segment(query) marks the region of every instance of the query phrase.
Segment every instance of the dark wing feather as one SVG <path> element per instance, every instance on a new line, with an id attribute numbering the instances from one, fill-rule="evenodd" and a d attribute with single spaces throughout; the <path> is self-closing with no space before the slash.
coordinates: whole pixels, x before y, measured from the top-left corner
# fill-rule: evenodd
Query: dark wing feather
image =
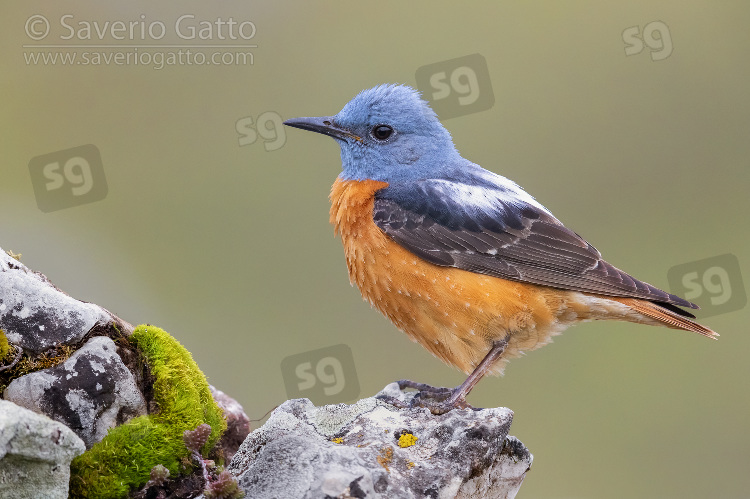
<path id="1" fill-rule="evenodd" d="M 640 298 L 655 302 L 693 308 L 698 306 L 634 278 L 603 260 L 599 251 L 543 209 L 501 190 L 478 186 L 475 192 L 482 200 L 476 203 L 467 202 L 466 193 L 471 187 L 464 185 L 459 198 L 446 187 L 446 182 L 420 181 L 408 187 L 392 185 L 376 193 L 373 212 L 374 222 L 398 244 L 431 263 L 512 280 L 576 291 L 621 297 Z M 686 312 L 670 306 L 684 315 L 692 316 Z"/>

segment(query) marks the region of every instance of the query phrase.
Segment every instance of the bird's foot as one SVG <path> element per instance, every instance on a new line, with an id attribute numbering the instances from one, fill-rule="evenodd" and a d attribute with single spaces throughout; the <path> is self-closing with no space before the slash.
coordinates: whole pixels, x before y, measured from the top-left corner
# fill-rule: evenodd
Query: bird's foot
<path id="1" fill-rule="evenodd" d="M 448 396 L 454 391 L 454 389 L 445 387 L 435 387 L 430 385 L 409 380 L 404 379 L 396 382 L 401 390 L 408 389 L 408 388 L 413 389 L 419 392 L 426 392 L 432 395 L 433 398 L 440 397 L 446 398 Z"/>
<path id="2" fill-rule="evenodd" d="M 429 385 L 408 380 L 401 380 L 397 382 L 401 390 L 409 388 L 418 391 L 409 402 L 404 402 L 394 397 L 383 395 L 377 398 L 385 402 L 400 408 L 427 408 L 432 414 L 439 415 L 444 414 L 456 408 L 473 408 L 465 399 L 465 395 L 460 389 L 461 387 L 452 388 L 442 387 L 434 387 Z"/>

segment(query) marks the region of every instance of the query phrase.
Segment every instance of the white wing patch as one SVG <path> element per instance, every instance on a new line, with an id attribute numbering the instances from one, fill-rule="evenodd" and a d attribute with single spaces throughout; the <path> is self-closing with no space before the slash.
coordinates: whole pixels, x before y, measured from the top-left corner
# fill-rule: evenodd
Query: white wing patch
<path id="1" fill-rule="evenodd" d="M 525 191 L 517 184 L 511 180 L 505 177 L 482 168 L 478 169 L 483 179 L 498 186 L 500 190 L 496 195 L 500 200 L 513 203 L 514 200 L 518 200 L 535 207 L 545 212 L 550 215 L 553 215 L 549 210 L 538 202 L 529 194 Z"/>
<path id="2" fill-rule="evenodd" d="M 477 210 L 489 214 L 496 212 L 500 203 L 516 207 L 530 205 L 552 216 L 551 212 L 538 202 L 515 183 L 508 179 L 487 171 L 486 180 L 496 185 L 498 189 L 471 185 L 440 179 L 433 179 L 429 181 L 448 197 L 467 207 L 471 206 Z"/>

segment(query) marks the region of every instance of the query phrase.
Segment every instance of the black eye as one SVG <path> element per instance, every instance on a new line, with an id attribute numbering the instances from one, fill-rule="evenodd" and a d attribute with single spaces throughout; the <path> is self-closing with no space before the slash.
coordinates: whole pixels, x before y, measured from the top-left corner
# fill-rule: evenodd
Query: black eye
<path id="1" fill-rule="evenodd" d="M 371 133 L 375 139 L 382 141 L 387 140 L 391 136 L 393 132 L 393 128 L 387 125 L 381 125 L 377 125 L 373 128 Z"/>

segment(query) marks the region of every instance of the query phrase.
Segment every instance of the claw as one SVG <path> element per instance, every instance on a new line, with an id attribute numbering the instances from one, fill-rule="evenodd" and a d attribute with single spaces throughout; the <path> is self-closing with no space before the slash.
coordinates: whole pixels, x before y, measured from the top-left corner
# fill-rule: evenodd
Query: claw
<path id="1" fill-rule="evenodd" d="M 408 380 L 398 380 L 398 384 L 401 390 L 408 389 L 413 389 L 418 391 L 408 403 L 387 395 L 382 395 L 377 398 L 389 404 L 399 408 L 427 408 L 432 414 L 439 415 L 444 414 L 456 408 L 463 409 L 474 409 L 471 405 L 467 403 L 464 396 L 459 387 L 453 388 L 439 387 L 435 387 L 423 383 L 419 383 Z"/>
<path id="2" fill-rule="evenodd" d="M 382 396 L 378 398 L 399 408 L 412 407 L 427 408 L 433 414 L 438 415 L 447 413 L 456 408 L 465 409 L 475 409 L 465 400 L 467 396 L 479 380 L 490 370 L 492 365 L 502 356 L 508 344 L 508 337 L 494 342 L 491 349 L 462 384 L 456 388 L 434 387 L 429 385 L 408 380 L 401 380 L 397 382 L 401 391 L 410 388 L 418 391 L 407 404 L 390 396 Z"/>
<path id="3" fill-rule="evenodd" d="M 427 392 L 435 394 L 448 394 L 452 393 L 454 389 L 449 388 L 445 387 L 434 387 L 430 385 L 423 383 L 416 382 L 409 380 L 404 379 L 397 382 L 401 390 L 408 388 L 416 390 L 419 392 Z"/>

